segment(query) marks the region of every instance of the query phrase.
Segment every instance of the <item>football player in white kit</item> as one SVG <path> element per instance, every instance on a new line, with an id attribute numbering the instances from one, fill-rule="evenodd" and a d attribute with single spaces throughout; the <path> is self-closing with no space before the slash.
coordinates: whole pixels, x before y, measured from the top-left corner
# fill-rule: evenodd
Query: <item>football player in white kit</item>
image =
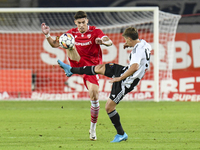
<path id="1" fill-rule="evenodd" d="M 60 67 L 64 69 L 65 73 L 65 74 L 70 76 L 73 74 L 85 74 L 90 75 L 101 74 L 111 78 L 113 78 L 108 82 L 113 83 L 112 88 L 109 99 L 107 101 L 105 108 L 107 113 L 117 132 L 117 134 L 112 142 L 119 142 L 124 141 L 128 139 L 128 135 L 125 133 L 123 129 L 120 121 L 120 117 L 116 109 L 117 104 L 120 102 L 125 95 L 134 89 L 134 88 L 139 82 L 143 77 L 148 69 L 150 64 L 150 53 L 152 49 L 150 45 L 144 40 L 140 40 L 139 38 L 137 29 L 133 27 L 130 27 L 126 29 L 122 35 L 126 41 L 124 45 L 124 48 L 130 47 L 134 47 L 133 48 L 130 54 L 128 66 L 120 66 L 122 65 L 112 63 L 96 65 L 96 66 L 73 67 L 70 66 L 58 60 L 58 65 L 59 63 Z"/>

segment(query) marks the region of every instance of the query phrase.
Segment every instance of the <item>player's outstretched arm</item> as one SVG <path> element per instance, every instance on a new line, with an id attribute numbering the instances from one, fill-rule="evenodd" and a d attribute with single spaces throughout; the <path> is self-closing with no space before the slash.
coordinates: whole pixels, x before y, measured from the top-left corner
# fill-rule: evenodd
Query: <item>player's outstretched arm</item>
<path id="1" fill-rule="evenodd" d="M 111 83 L 118 82 L 122 80 L 135 73 L 139 68 L 139 64 L 135 63 L 133 64 L 132 64 L 130 68 L 121 76 L 120 77 L 116 77 L 110 80 L 109 82 Z"/>
<path id="2" fill-rule="evenodd" d="M 48 25 L 47 27 L 45 23 L 42 23 L 41 25 L 41 29 L 47 40 L 52 47 L 55 47 L 53 48 L 59 47 L 59 37 L 56 37 L 56 39 L 53 39 L 50 35 L 50 28 Z"/>
<path id="3" fill-rule="evenodd" d="M 113 44 L 111 40 L 106 36 L 101 39 L 102 38 L 96 38 L 95 40 L 96 44 L 108 46 L 111 46 Z"/>

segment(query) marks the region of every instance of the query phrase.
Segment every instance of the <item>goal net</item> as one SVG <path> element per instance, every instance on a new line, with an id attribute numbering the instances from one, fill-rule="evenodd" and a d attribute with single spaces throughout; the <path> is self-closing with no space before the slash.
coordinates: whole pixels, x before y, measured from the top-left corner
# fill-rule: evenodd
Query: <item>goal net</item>
<path id="1" fill-rule="evenodd" d="M 149 70 L 136 88 L 124 97 L 124 100 L 153 100 L 157 101 L 163 99 L 169 99 L 168 94 L 170 92 L 168 86 L 172 78 L 172 70 L 174 45 L 174 41 L 176 30 L 180 16 L 159 11 L 157 7 L 125 7 L 121 8 L 19 8 L 13 8 L 0 9 L 0 85 L 0 99 L 14 99 L 19 100 L 23 99 L 30 100 L 80 100 L 89 99 L 89 95 L 87 90 L 84 86 L 81 75 L 74 75 L 70 78 L 66 77 L 62 69 L 57 65 L 57 59 L 69 64 L 65 49 L 59 48 L 52 48 L 47 41 L 41 30 L 41 23 L 45 22 L 51 29 L 50 33 L 52 37 L 58 36 L 70 29 L 76 27 L 74 23 L 74 15 L 76 11 L 82 10 L 87 12 L 89 21 L 89 25 L 98 27 L 113 41 L 113 45 L 109 47 L 102 46 L 103 56 L 103 63 L 116 63 L 127 66 L 129 54 L 132 48 L 123 49 L 124 40 L 122 36 L 123 31 L 128 27 L 132 26 L 137 28 L 139 32 L 139 38 L 145 40 L 150 43 L 153 49 L 151 55 L 151 64 Z M 108 78 L 100 75 L 99 86 L 99 100 L 106 100 L 109 96 L 111 85 Z"/>

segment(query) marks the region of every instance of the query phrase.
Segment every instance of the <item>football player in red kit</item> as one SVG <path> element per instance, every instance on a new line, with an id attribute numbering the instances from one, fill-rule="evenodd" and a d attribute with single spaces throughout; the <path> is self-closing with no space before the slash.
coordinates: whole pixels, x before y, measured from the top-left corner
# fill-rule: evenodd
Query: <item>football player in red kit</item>
<path id="1" fill-rule="evenodd" d="M 66 49 L 70 64 L 73 67 L 79 67 L 97 65 L 102 63 L 102 52 L 100 46 L 101 45 L 111 46 L 112 45 L 112 41 L 104 34 L 102 30 L 94 26 L 89 26 L 88 23 L 87 14 L 83 11 L 79 11 L 75 14 L 74 19 L 74 21 L 77 27 L 69 30 L 66 32 L 73 35 L 75 39 L 75 47 L 72 49 Z M 96 132 L 96 125 L 98 117 L 100 105 L 99 104 L 98 96 L 99 92 L 99 85 L 98 81 L 99 79 L 98 75 L 88 76 L 90 75 L 83 75 L 83 80 L 86 87 L 88 89 L 91 101 L 91 121 L 89 133 L 90 133 L 90 138 L 91 140 L 95 140 L 97 139 Z M 50 28 L 44 23 L 41 24 L 42 31 L 46 37 L 49 43 L 52 47 L 59 47 L 59 41 L 58 43 L 59 38 L 55 39 L 51 38 L 50 33 Z"/>

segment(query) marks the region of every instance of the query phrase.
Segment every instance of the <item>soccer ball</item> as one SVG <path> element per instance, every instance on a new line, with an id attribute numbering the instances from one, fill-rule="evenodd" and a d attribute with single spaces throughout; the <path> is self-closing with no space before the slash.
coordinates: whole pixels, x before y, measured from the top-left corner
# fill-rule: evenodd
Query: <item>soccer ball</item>
<path id="1" fill-rule="evenodd" d="M 75 43 L 75 39 L 73 35 L 69 33 L 65 33 L 61 35 L 59 39 L 59 43 L 61 47 L 63 47 L 65 49 L 72 49 Z"/>

